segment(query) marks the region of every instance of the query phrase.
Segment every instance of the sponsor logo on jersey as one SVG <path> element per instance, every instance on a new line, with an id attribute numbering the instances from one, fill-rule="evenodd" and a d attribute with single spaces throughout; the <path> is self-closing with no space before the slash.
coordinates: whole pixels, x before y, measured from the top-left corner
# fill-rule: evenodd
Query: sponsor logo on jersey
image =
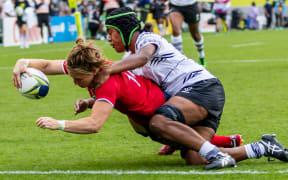
<path id="1" fill-rule="evenodd" d="M 157 65 L 161 62 L 168 59 L 169 58 L 173 58 L 174 57 L 174 53 L 166 53 L 168 54 L 163 54 L 163 55 L 159 57 L 160 56 L 156 57 L 153 57 L 150 62 L 150 65 Z"/>
<path id="2" fill-rule="evenodd" d="M 190 73 L 184 78 L 183 83 L 183 84 L 190 79 L 191 79 L 199 75 L 200 75 L 203 70 L 197 70 L 199 71 L 194 71 Z"/>
<path id="3" fill-rule="evenodd" d="M 187 88 L 183 88 L 180 92 L 186 93 L 190 93 L 190 91 L 194 88 L 192 87 L 185 87 Z"/>

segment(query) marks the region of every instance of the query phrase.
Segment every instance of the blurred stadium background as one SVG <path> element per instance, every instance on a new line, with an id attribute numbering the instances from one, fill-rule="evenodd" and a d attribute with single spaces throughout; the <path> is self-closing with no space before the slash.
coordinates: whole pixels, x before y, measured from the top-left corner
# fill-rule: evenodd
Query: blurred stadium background
<path id="1" fill-rule="evenodd" d="M 94 9 L 97 13 L 104 12 L 98 19 L 102 21 L 102 25 L 105 21 L 105 11 L 101 7 L 101 0 L 50 0 L 41 0 L 45 3 L 49 4 L 50 16 L 50 24 L 54 43 L 55 42 L 60 42 L 73 41 L 77 36 L 81 29 L 83 35 L 88 38 L 91 38 L 91 33 L 89 27 L 89 23 L 92 18 Z M 264 13 L 264 5 L 267 0 L 231 0 L 231 6 L 229 9 L 226 20 L 231 29 L 248 29 L 249 25 L 249 7 L 253 1 L 255 2 L 259 12 L 257 19 L 258 23 L 258 29 L 261 30 L 265 28 L 266 20 Z M 0 44 L 6 47 L 11 46 L 19 46 L 19 32 L 18 27 L 15 23 L 16 17 L 4 17 L 3 13 L 5 10 L 4 6 L 5 2 L 9 2 L 12 0 L 0 0 L 0 11 L 2 11 L 0 18 Z M 198 4 L 201 11 L 200 32 L 215 32 L 215 25 L 210 23 L 209 20 L 213 20 L 215 16 L 211 13 L 213 6 L 214 0 L 199 0 Z M 40 35 L 40 31 L 38 27 L 36 14 L 32 12 L 27 23 L 28 27 L 28 38 L 29 44 L 34 44 L 49 43 L 49 39 L 47 29 L 45 26 L 43 40 Z M 122 0 L 125 6 L 128 6 L 132 8 L 140 15 L 141 7 L 137 4 L 142 0 Z M 105 39 L 105 29 L 101 25 L 97 35 L 97 39 Z M 151 22 L 154 26 L 154 31 L 158 33 L 157 25 L 150 12 L 146 22 Z M 285 11 L 283 19 L 284 23 L 283 26 L 287 28 L 288 26 L 288 11 Z M 171 29 L 170 24 L 167 24 L 165 20 L 164 23 L 165 34 L 171 33 Z M 74 12 L 79 11 L 82 15 L 81 21 L 75 21 Z M 28 0 L 29 3 L 32 9 L 35 9 L 35 4 L 33 0 Z M 275 18 L 274 16 L 271 28 L 275 28 Z M 183 30 L 185 31 L 188 27 L 183 23 Z M 239 24 L 242 23 L 240 19 L 241 17 L 244 21 L 244 26 Z M 270 3 L 276 2 L 280 0 L 270 0 Z M 288 3 L 286 0 L 286 7 Z"/>

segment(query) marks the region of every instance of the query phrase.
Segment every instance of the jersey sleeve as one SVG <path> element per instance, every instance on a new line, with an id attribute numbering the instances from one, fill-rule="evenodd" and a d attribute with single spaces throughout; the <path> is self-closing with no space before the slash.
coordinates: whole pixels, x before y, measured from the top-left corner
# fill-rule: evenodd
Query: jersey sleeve
<path id="1" fill-rule="evenodd" d="M 117 92 L 118 88 L 116 79 L 112 76 L 111 76 L 109 80 L 108 80 L 96 90 L 95 95 L 96 96 L 95 101 L 105 101 L 112 105 L 114 107 L 115 104 L 117 99 Z"/>
<path id="2" fill-rule="evenodd" d="M 150 32 L 144 32 L 140 34 L 136 42 L 136 52 L 137 52 L 142 48 L 149 44 L 153 44 L 156 48 L 156 52 L 155 50 L 154 55 L 160 48 L 161 36 L 158 35 L 154 33 Z"/>

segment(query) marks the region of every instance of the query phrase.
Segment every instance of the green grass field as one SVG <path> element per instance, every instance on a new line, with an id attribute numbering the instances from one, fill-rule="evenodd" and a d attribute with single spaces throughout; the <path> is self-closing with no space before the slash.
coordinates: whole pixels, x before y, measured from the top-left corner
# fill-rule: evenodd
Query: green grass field
<path id="1" fill-rule="evenodd" d="M 185 166 L 178 152 L 171 156 L 158 156 L 157 152 L 160 145 L 135 133 L 125 116 L 115 111 L 106 123 L 99 134 L 80 135 L 40 129 L 34 123 L 39 116 L 51 116 L 57 119 L 75 119 L 89 115 L 89 111 L 76 116 L 73 115 L 73 105 L 77 99 L 89 97 L 88 92 L 84 89 L 75 86 L 69 76 L 48 76 L 50 83 L 50 92 L 46 98 L 39 100 L 31 100 L 21 96 L 13 86 L 12 81 L 12 68 L 18 58 L 31 58 L 64 59 L 74 42 L 61 43 L 40 45 L 32 45 L 30 49 L 22 50 L 18 47 L 0 48 L 0 71 L 1 75 L 0 88 L 0 113 L 0 179 L 137 179 L 267 179 L 288 179 L 288 164 L 277 160 L 269 162 L 264 158 L 239 162 L 237 168 L 233 168 L 214 171 L 204 171 L 202 166 Z M 204 34 L 208 69 L 222 81 L 226 92 L 226 103 L 220 126 L 216 134 L 222 135 L 241 134 L 247 143 L 257 141 L 266 133 L 276 133 L 279 141 L 287 147 L 288 111 L 288 70 L 288 30 L 283 31 L 233 31 L 228 35 L 221 34 L 217 36 L 213 34 Z M 189 34 L 184 32 L 184 53 L 191 58 L 197 58 L 196 49 Z M 102 50 L 104 56 L 115 61 L 120 59 L 121 55 L 115 53 L 106 41 L 97 41 L 96 43 Z"/>

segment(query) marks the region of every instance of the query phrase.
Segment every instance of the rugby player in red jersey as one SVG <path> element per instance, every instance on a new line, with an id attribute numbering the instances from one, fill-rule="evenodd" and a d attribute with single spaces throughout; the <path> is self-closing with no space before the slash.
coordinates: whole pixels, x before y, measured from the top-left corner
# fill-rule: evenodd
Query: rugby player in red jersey
<path id="1" fill-rule="evenodd" d="M 98 132 L 105 121 L 109 116 L 113 108 L 127 115 L 136 132 L 146 136 L 150 135 L 147 131 L 149 125 L 149 121 L 155 110 L 165 102 L 165 98 L 164 94 L 157 85 L 143 77 L 139 76 L 127 71 L 111 76 L 108 81 L 107 81 L 96 90 L 88 86 L 90 85 L 89 80 L 93 79 L 93 73 L 97 73 L 97 70 L 93 72 L 93 64 L 90 69 L 84 72 L 81 67 L 85 65 L 85 61 L 77 64 L 76 62 L 71 60 L 75 51 L 79 51 L 80 47 L 83 49 L 87 48 L 97 56 L 99 62 L 94 69 L 98 69 L 102 67 L 114 63 L 100 58 L 98 50 L 94 46 L 88 45 L 79 40 L 78 46 L 75 46 L 68 58 L 68 63 L 71 62 L 70 73 L 67 67 L 67 61 L 61 60 L 54 60 L 52 61 L 40 59 L 28 60 L 19 60 L 15 66 L 14 71 L 14 85 L 17 87 L 21 86 L 21 82 L 19 80 L 21 72 L 26 72 L 27 64 L 25 63 L 29 61 L 29 67 L 33 67 L 42 71 L 46 74 L 68 74 L 72 77 L 75 84 L 83 88 L 87 88 L 92 99 L 78 100 L 75 105 L 75 115 L 88 109 L 93 107 L 90 122 L 85 120 L 73 121 L 57 121 L 51 118 L 45 117 L 39 118 L 38 123 L 42 125 L 41 127 L 55 130 L 60 128 L 65 131 L 73 133 L 93 133 Z M 211 141 L 220 147 L 234 147 L 233 142 L 229 136 L 215 136 Z M 166 154 L 170 154 L 175 151 L 168 146 L 164 146 L 167 148 L 158 153 Z M 83 130 L 81 125 L 77 126 L 83 122 L 84 124 L 91 123 L 89 128 Z M 99 121 L 99 123 L 93 124 L 91 119 L 94 113 L 96 116 L 95 122 Z M 237 147 L 241 144 L 237 141 Z M 73 129 L 77 127 L 80 129 Z"/>

